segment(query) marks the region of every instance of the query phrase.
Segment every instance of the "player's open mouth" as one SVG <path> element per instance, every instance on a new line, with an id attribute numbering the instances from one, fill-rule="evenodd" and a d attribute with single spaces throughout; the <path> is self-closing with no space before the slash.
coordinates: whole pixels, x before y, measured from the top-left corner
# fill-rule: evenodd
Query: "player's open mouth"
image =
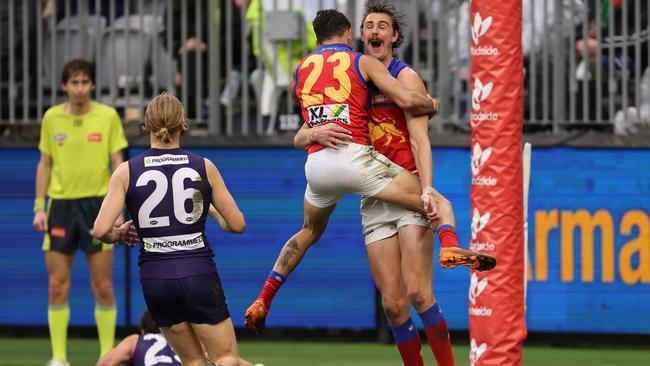
<path id="1" fill-rule="evenodd" d="M 369 44 L 373 50 L 379 50 L 383 44 L 383 41 L 379 39 L 372 39 L 369 42 Z"/>

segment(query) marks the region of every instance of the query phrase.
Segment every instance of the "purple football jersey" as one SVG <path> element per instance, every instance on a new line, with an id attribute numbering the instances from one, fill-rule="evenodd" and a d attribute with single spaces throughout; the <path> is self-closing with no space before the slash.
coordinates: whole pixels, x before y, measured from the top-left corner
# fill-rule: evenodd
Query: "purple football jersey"
<path id="1" fill-rule="evenodd" d="M 207 177 L 204 158 L 184 150 L 178 149 L 151 149 L 129 160 L 129 182 L 126 198 L 126 204 L 142 242 L 139 259 L 140 274 L 143 279 L 162 279 L 179 278 L 215 272 L 214 254 L 205 235 L 205 221 L 211 201 L 212 190 Z"/>
<path id="2" fill-rule="evenodd" d="M 180 366 L 182 365 L 179 357 L 169 345 L 162 334 L 147 333 L 143 335 L 139 336 L 132 359 L 131 366 Z"/>

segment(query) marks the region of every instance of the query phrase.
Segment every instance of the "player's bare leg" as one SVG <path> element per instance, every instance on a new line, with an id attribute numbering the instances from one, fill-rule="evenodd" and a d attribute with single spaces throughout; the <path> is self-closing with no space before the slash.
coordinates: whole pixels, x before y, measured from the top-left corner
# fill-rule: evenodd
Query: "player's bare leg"
<path id="1" fill-rule="evenodd" d="M 250 328 L 258 332 L 264 329 L 265 325 L 265 320 L 268 315 L 273 298 L 287 277 L 298 265 L 311 245 L 318 241 L 327 227 L 328 220 L 336 205 L 324 208 L 319 208 L 304 200 L 304 221 L 302 229 L 291 237 L 284 245 L 276 261 L 270 276 L 266 281 L 262 290 L 259 296 L 247 310 L 245 316 L 245 325 Z"/>
<path id="2" fill-rule="evenodd" d="M 101 252 L 87 254 L 87 258 L 89 265 L 89 269 L 91 277 L 91 281 L 92 289 L 98 304 L 104 306 L 111 306 L 115 305 L 115 300 L 112 279 L 113 257 L 113 251 L 103 251 Z"/>
<path id="3" fill-rule="evenodd" d="M 217 324 L 191 324 L 192 328 L 205 348 L 208 355 L 209 361 L 213 362 L 217 365 L 232 366 L 240 365 L 239 353 L 237 348 L 237 344 L 231 317 Z"/>
<path id="4" fill-rule="evenodd" d="M 67 303 L 70 284 L 70 279 L 73 256 L 54 251 L 47 251 L 45 254 L 45 260 L 49 278 L 48 295 L 48 305 L 62 305 Z"/>
<path id="5" fill-rule="evenodd" d="M 401 276 L 404 280 L 407 297 L 420 316 L 426 333 L 428 342 L 439 366 L 453 366 L 454 362 L 447 324 L 440 308 L 435 299 L 432 288 L 433 254 L 434 245 L 432 232 L 429 228 L 416 225 L 407 225 L 400 228 L 398 233 L 401 256 Z"/>
<path id="6" fill-rule="evenodd" d="M 381 295 L 382 304 L 387 317 L 393 326 L 397 326 L 403 323 L 410 317 L 409 306 L 406 289 L 401 273 L 401 257 L 399 244 L 397 235 L 368 244 L 366 247 L 369 265 L 374 282 Z"/>
<path id="7" fill-rule="evenodd" d="M 418 178 L 413 174 L 405 170 L 402 170 L 396 175 L 388 185 L 375 195 L 372 197 L 385 202 L 396 204 L 415 211 L 425 214 L 427 213 L 424 209 L 423 202 L 421 198 L 422 189 Z"/>
<path id="8" fill-rule="evenodd" d="M 165 338 L 180 358 L 183 365 L 188 366 L 204 366 L 206 361 L 201 344 L 196 334 L 189 323 L 183 322 L 167 327 L 160 327 L 160 329 Z"/>
<path id="9" fill-rule="evenodd" d="M 388 238 L 376 241 L 366 246 L 369 264 L 374 281 L 381 295 L 384 311 L 389 320 L 399 353 L 405 365 L 423 365 L 423 360 L 421 354 L 421 340 L 410 315 L 409 303 L 407 295 L 407 288 L 404 281 L 403 272 L 404 260 L 401 256 L 400 244 L 402 238 L 395 235 Z M 425 276 L 431 278 L 430 273 Z"/>
<path id="10" fill-rule="evenodd" d="M 438 218 L 432 223 L 436 227 L 441 244 L 439 255 L 439 262 L 442 267 L 447 268 L 454 268 L 457 266 L 466 266 L 475 270 L 480 271 L 490 270 L 496 266 L 496 262 L 495 258 L 485 254 L 463 249 L 459 246 L 456 235 L 455 228 L 455 217 L 451 203 L 441 194 L 435 190 L 430 193 L 435 203 L 437 208 Z"/>
<path id="11" fill-rule="evenodd" d="M 406 225 L 398 229 L 399 245 L 401 256 L 401 273 L 406 289 L 406 294 L 409 301 L 418 312 L 422 312 L 431 307 L 436 302 L 432 291 L 433 253 L 433 238 L 432 231 L 426 227 L 415 225 Z"/>

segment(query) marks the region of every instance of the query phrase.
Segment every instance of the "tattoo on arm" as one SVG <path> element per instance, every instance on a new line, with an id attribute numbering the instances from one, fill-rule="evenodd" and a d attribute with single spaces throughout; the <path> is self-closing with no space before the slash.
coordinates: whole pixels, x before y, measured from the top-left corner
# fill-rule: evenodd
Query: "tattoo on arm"
<path id="1" fill-rule="evenodd" d="M 282 257 L 280 260 L 280 265 L 284 268 L 288 267 L 290 259 L 296 254 L 299 249 L 297 242 L 292 237 L 285 245 L 283 249 L 283 252 Z"/>

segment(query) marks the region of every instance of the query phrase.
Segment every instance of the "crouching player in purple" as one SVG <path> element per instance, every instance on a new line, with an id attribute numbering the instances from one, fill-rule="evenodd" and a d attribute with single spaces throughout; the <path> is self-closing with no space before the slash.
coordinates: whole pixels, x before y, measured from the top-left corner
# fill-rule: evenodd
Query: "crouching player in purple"
<path id="1" fill-rule="evenodd" d="M 152 317 L 148 309 L 142 316 L 140 322 L 140 330 L 139 334 L 133 334 L 125 338 L 114 348 L 105 355 L 100 358 L 96 366 L 154 366 L 158 365 L 163 366 L 181 366 L 181 360 L 175 352 L 169 345 L 166 340 L 161 334 Z M 251 366 L 252 364 L 240 358 L 240 366 Z"/>
<path id="2" fill-rule="evenodd" d="M 96 366 L 117 366 L 128 365 L 139 366 L 152 365 L 163 364 L 167 366 L 181 366 L 180 359 L 161 334 L 152 317 L 149 311 L 145 311 L 140 320 L 140 334 L 133 334 L 127 337 L 123 340 L 114 348 L 100 358 Z"/>
<path id="3" fill-rule="evenodd" d="M 246 228 L 244 218 L 214 164 L 209 160 L 180 148 L 179 140 L 181 132 L 187 130 L 183 107 L 179 100 L 170 94 L 163 93 L 152 100 L 147 107 L 144 118 L 144 130 L 150 134 L 151 149 L 121 164 L 114 173 L 109 184 L 109 190 L 94 225 L 94 235 L 99 238 L 124 240 L 127 245 L 133 245 L 135 235 L 129 227 L 133 224 L 142 243 L 139 259 L 140 276 L 145 300 L 154 320 L 185 366 L 202 366 L 210 362 L 225 366 L 239 365 L 239 357 L 233 325 L 213 258 L 214 254 L 205 235 L 205 221 L 212 202 L 222 227 L 228 231 L 240 233 Z M 117 228 L 112 225 L 120 214 L 125 204 L 134 219 Z M 207 361 L 201 345 L 205 347 Z"/>

